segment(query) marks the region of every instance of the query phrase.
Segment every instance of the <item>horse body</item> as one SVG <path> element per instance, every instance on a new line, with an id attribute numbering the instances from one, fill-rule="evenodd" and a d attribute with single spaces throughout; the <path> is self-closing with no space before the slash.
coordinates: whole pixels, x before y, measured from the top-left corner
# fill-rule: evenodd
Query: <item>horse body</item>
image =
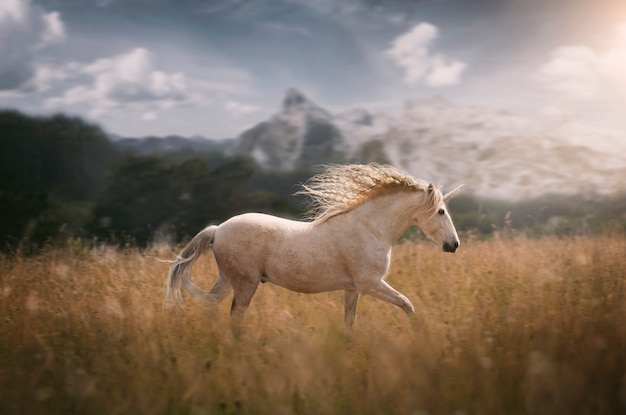
<path id="1" fill-rule="evenodd" d="M 255 283 L 270 282 L 296 292 L 311 293 L 353 288 L 353 284 L 343 266 L 341 258 L 337 255 L 338 241 L 330 236 L 331 228 L 326 224 L 316 227 L 313 223 L 294 221 L 267 215 L 250 213 L 233 217 L 218 227 L 213 244 L 213 249 L 218 266 L 224 273 L 245 276 Z"/>
<path id="2" fill-rule="evenodd" d="M 182 304 L 181 287 L 200 300 L 211 303 L 218 303 L 234 290 L 231 314 L 241 319 L 260 283 L 269 282 L 293 291 L 307 293 L 344 290 L 344 308 L 346 325 L 353 326 L 360 294 L 367 294 L 399 306 L 411 317 L 414 313 L 414 307 L 410 301 L 384 281 L 389 267 L 392 246 L 409 227 L 417 224 L 446 251 L 453 252 L 459 246 L 458 238 L 444 204 L 445 198 L 433 185 L 419 187 L 421 182 L 415 181 L 406 189 L 393 182 L 393 190 L 367 194 L 357 203 L 328 213 L 330 208 L 326 206 L 317 219 L 310 222 L 295 221 L 258 213 L 249 213 L 233 217 L 220 225 L 208 227 L 196 235 L 173 264 L 168 275 L 166 299 L 171 298 L 175 305 Z M 209 248 L 213 250 L 219 270 L 218 280 L 210 292 L 205 292 L 190 280 L 190 269 L 196 259 Z M 368 183 L 369 189 L 376 189 L 376 184 Z M 401 176 L 402 180 L 415 180 L 407 176 Z M 374 165 L 378 169 L 393 169 Z"/>

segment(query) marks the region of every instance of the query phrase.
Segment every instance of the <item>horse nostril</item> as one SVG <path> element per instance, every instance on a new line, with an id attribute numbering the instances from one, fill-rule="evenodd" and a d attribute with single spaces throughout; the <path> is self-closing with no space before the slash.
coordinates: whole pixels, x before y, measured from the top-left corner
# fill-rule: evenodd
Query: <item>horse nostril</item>
<path id="1" fill-rule="evenodd" d="M 453 253 L 455 252 L 459 245 L 459 241 L 455 241 L 451 243 L 449 242 L 444 242 L 442 248 L 444 252 L 448 252 Z"/>

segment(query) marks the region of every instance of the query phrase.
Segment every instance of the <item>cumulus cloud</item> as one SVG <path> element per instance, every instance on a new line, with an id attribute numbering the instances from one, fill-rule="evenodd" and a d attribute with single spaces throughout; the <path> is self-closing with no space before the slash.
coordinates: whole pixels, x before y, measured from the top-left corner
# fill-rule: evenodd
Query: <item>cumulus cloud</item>
<path id="1" fill-rule="evenodd" d="M 439 87 L 453 85 L 458 83 L 462 74 L 466 67 L 465 63 L 458 60 L 449 58 L 441 54 L 432 52 L 431 47 L 432 43 L 438 36 L 438 28 L 428 23 L 420 23 L 407 32 L 393 40 L 389 49 L 385 52 L 395 64 L 405 71 L 405 82 L 410 85 L 424 84 L 431 87 Z"/>
<path id="2" fill-rule="evenodd" d="M 91 106 L 92 114 L 97 115 L 111 109 L 126 107 L 141 109 L 147 105 L 156 105 L 162 108 L 168 108 L 191 103 L 199 98 L 190 90 L 186 77 L 181 73 L 167 73 L 160 71 L 155 68 L 153 56 L 149 51 L 143 48 L 137 48 L 122 54 L 109 58 L 100 59 L 82 66 L 78 69 L 72 68 L 75 74 L 87 77 L 88 82 L 74 87 L 66 91 L 63 95 L 46 100 L 47 107 L 66 107 L 80 105 Z M 48 77 L 54 76 L 53 72 Z"/>
<path id="3" fill-rule="evenodd" d="M 606 47 L 597 49 L 586 46 L 564 46 L 556 49 L 550 55 L 550 59 L 537 70 L 537 79 L 547 87 L 562 94 L 567 97 L 579 100 L 586 100 L 595 98 L 600 92 L 603 85 L 615 86 L 619 88 L 626 88 L 626 23 L 617 27 L 615 38 L 610 41 Z"/>
<path id="4" fill-rule="evenodd" d="M 1 0 L 0 8 L 0 90 L 15 90 L 23 87 L 32 79 L 35 74 L 34 60 L 36 52 L 50 45 L 63 41 L 65 37 L 65 30 L 64 25 L 58 12 L 47 12 L 39 6 L 33 5 L 30 0 Z"/>
<path id="5" fill-rule="evenodd" d="M 550 88 L 554 90 L 576 99 L 587 99 L 592 98 L 596 95 L 598 87 L 597 70 L 597 64 L 598 58 L 595 52 L 590 48 L 583 46 L 568 46 L 561 47 L 552 52 L 550 60 L 539 68 L 538 74 L 538 78 Z"/>
<path id="6" fill-rule="evenodd" d="M 28 82 L 23 85 L 21 89 L 26 92 L 44 92 L 64 81 L 79 76 L 82 72 L 82 65 L 76 62 L 62 63 L 64 64 L 54 63 L 40 63 L 35 69 L 33 77 Z"/>

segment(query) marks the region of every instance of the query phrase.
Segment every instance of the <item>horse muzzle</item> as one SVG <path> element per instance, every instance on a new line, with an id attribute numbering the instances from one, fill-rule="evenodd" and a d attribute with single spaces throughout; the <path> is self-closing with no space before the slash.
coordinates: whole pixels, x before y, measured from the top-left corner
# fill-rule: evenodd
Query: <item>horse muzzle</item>
<path id="1" fill-rule="evenodd" d="M 442 250 L 445 252 L 454 253 L 459 246 L 460 244 L 458 240 L 453 240 L 455 241 L 449 242 L 447 241 L 442 244 Z"/>

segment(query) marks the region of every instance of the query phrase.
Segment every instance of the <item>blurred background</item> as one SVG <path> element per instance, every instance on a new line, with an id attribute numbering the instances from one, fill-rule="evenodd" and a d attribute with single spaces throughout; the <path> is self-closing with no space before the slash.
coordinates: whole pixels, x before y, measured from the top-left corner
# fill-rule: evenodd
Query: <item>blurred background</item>
<path id="1" fill-rule="evenodd" d="M 66 236 L 145 245 L 156 242 L 176 243 L 191 236 L 204 226 L 246 211 L 259 211 L 301 219 L 307 204 L 292 194 L 323 163 L 370 162 L 387 163 L 448 189 L 465 182 L 465 192 L 451 202 L 452 217 L 462 234 L 486 237 L 499 231 L 567 235 L 624 231 L 626 223 L 626 5 L 622 0 L 473 0 L 425 0 L 376 2 L 368 0 L 215 0 L 1 0 L 0 5 L 0 250 L 12 250 L 25 240 L 39 245 Z"/>

